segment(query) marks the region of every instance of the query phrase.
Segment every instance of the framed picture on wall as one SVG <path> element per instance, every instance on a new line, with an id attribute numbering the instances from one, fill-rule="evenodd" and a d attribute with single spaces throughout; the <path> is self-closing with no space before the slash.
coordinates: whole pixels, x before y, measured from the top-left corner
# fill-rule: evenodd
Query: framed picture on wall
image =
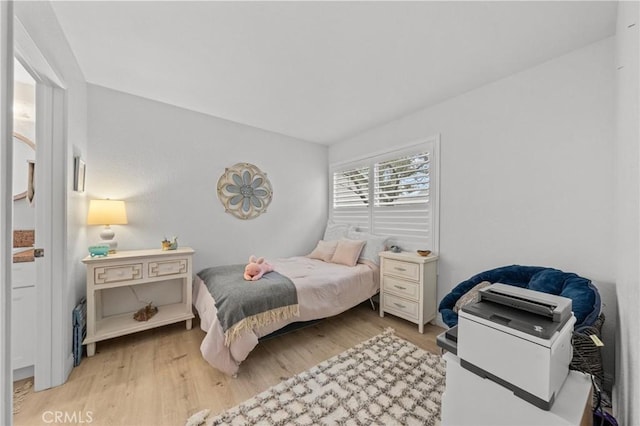
<path id="1" fill-rule="evenodd" d="M 78 192 L 85 192 L 85 183 L 86 165 L 84 161 L 79 156 L 74 158 L 74 190 Z"/>

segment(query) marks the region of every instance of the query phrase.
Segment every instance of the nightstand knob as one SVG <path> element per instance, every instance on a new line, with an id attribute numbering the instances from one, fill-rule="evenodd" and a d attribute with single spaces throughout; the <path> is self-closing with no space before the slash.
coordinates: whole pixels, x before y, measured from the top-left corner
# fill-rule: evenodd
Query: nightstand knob
<path id="1" fill-rule="evenodd" d="M 406 287 L 398 286 L 399 285 L 394 285 L 394 287 L 402 290 L 406 290 Z"/>
<path id="2" fill-rule="evenodd" d="M 406 270 L 405 268 L 395 267 L 394 269 L 398 271 L 405 272 Z"/>

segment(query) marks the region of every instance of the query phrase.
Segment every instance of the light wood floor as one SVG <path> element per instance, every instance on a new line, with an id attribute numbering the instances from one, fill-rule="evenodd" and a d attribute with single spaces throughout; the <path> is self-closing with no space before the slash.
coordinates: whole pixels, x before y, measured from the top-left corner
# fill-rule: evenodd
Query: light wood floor
<path id="1" fill-rule="evenodd" d="M 39 392 L 31 392 L 24 401 L 20 412 L 14 418 L 14 425 L 30 425 L 51 424 L 56 411 L 75 417 L 75 421 L 65 424 L 88 423 L 96 425 L 183 425 L 188 417 L 198 411 L 207 408 L 216 413 L 240 403 L 273 385 L 382 332 L 387 327 L 395 328 L 397 335 L 428 351 L 439 353 L 434 339 L 443 329 L 427 324 L 424 335 L 419 333 L 416 325 L 390 315 L 383 318 L 366 303 L 342 314 L 301 330 L 261 342 L 242 364 L 238 378 L 234 379 L 219 372 L 202 358 L 199 347 L 205 333 L 196 325 L 188 332 L 181 323 L 98 343 L 96 355 L 91 358 L 83 358 L 81 364 L 73 370 L 67 383 L 59 387 Z"/>

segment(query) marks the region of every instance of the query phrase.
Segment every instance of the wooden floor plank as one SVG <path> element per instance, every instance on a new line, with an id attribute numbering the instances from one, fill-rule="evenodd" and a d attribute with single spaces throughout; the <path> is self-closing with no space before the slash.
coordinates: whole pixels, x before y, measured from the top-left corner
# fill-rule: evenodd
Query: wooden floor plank
<path id="1" fill-rule="evenodd" d="M 383 319 L 366 302 L 347 312 L 305 328 L 261 342 L 243 363 L 238 378 L 231 378 L 213 368 L 202 358 L 199 347 L 205 333 L 195 324 L 192 330 L 185 330 L 183 323 L 163 327 L 98 343 L 96 355 L 91 358 L 83 358 L 82 363 L 73 370 L 67 383 L 57 388 L 28 394 L 14 420 L 15 426 L 50 424 L 51 413 L 59 411 L 86 421 L 90 415 L 92 425 L 181 425 L 192 414 L 207 407 L 216 413 L 236 405 L 272 386 L 378 334 L 388 327 L 394 328 L 398 336 L 430 352 L 439 353 L 435 340 L 442 329 L 432 325 L 425 326 L 425 334 L 420 334 L 414 324 L 387 314 Z"/>

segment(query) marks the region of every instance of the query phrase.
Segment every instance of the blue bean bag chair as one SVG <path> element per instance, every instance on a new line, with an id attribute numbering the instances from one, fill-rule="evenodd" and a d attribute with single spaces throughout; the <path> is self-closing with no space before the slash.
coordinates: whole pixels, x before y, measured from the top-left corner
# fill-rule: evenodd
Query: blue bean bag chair
<path id="1" fill-rule="evenodd" d="M 489 270 L 478 274 L 460 283 L 446 296 L 442 300 L 439 305 L 439 311 L 442 315 L 443 320 L 450 328 L 458 324 L 458 315 L 453 309 L 458 299 L 478 284 L 484 281 L 506 284 L 566 297 L 572 299 L 572 310 L 576 318 L 574 329 L 579 332 L 582 328 L 592 326 L 596 321 L 600 313 L 601 305 L 601 299 L 598 291 L 591 281 L 578 275 L 551 268 L 532 266 L 511 265 Z"/>

